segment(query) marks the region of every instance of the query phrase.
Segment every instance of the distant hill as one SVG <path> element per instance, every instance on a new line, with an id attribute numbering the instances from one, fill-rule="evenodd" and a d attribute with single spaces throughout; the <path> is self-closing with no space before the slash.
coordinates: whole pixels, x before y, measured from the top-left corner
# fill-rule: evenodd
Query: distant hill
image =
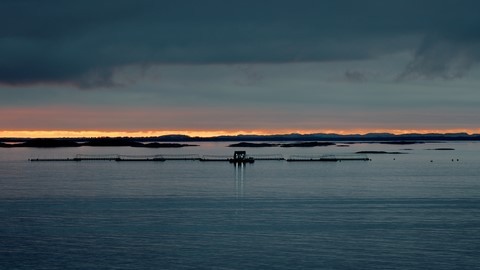
<path id="1" fill-rule="evenodd" d="M 156 142 L 152 143 L 147 143 L 139 142 L 134 138 L 97 138 L 93 139 L 89 139 L 88 141 L 80 141 L 76 139 L 27 139 L 19 143 L 13 144 L 0 143 L 0 148 L 27 147 L 44 148 L 67 147 L 79 147 L 83 146 L 104 147 L 135 147 L 158 148 L 175 148 L 191 146 L 197 146 L 189 144 L 169 143 L 160 143 Z"/>
<path id="2" fill-rule="evenodd" d="M 353 134 L 349 135 L 329 134 L 320 133 L 312 134 L 295 134 L 263 135 L 244 135 L 226 136 L 204 137 L 192 137 L 184 135 L 170 135 L 151 137 L 140 137 L 130 138 L 126 137 L 116 138 L 68 138 L 46 139 L 32 139 L 0 138 L 0 147 L 65 147 L 88 146 L 120 146 L 143 147 L 176 147 L 193 146 L 186 144 L 159 144 L 159 142 L 167 143 L 190 142 L 277 142 L 285 141 L 300 142 L 374 142 L 392 144 L 410 144 L 427 142 L 432 141 L 480 141 L 480 134 L 455 133 L 439 134 L 435 133 L 427 134 L 406 134 L 398 135 L 386 133 Z M 21 143 L 13 146 L 4 142 L 16 142 Z M 144 144 L 148 142 L 156 144 Z"/>
<path id="3" fill-rule="evenodd" d="M 335 145 L 335 143 L 329 142 L 320 142 L 312 141 L 314 142 L 310 142 L 288 143 L 280 143 L 282 144 L 274 143 L 259 143 L 243 142 L 232 144 L 231 144 L 227 147 L 248 147 L 252 148 L 271 147 L 277 147 L 277 146 L 286 148 L 291 147 L 311 147 L 324 146 L 328 146 Z"/>
<path id="4" fill-rule="evenodd" d="M 371 133 L 362 135 L 358 134 L 346 135 L 316 133 L 318 134 L 295 134 L 265 135 L 247 135 L 225 136 L 205 137 L 173 136 L 164 136 L 145 138 L 140 139 L 143 140 L 147 140 L 168 142 L 205 141 L 227 141 L 236 142 L 241 141 L 246 142 L 291 141 L 329 141 L 333 142 L 340 141 L 349 141 L 353 142 L 360 141 L 391 142 L 398 142 L 398 144 L 409 144 L 415 141 L 470 141 L 480 140 L 480 134 L 476 134 L 470 135 L 466 133 L 431 134 L 406 134 L 398 135 L 387 133 Z"/>

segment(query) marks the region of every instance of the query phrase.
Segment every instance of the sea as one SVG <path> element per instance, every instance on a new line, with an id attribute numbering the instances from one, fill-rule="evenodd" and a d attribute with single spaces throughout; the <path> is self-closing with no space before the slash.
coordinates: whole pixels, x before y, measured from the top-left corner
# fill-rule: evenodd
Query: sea
<path id="1" fill-rule="evenodd" d="M 359 143 L 337 146 L 302 148 L 230 148 L 227 142 L 199 142 L 198 146 L 172 149 L 155 149 L 124 147 L 38 148 L 0 148 L 0 269 L 437 269 L 480 269 L 480 142 L 437 142 L 407 145 L 396 145 L 373 143 Z M 295 155 L 347 154 L 363 151 L 401 152 L 401 154 L 368 154 L 370 161 L 317 162 L 257 161 L 252 164 L 237 165 L 226 162 L 179 161 L 149 162 L 86 161 L 74 162 L 30 162 L 31 158 L 71 158 L 78 154 L 89 155 L 187 155 L 232 155 L 234 150 L 245 150 L 252 155 L 281 155 L 286 158 Z M 454 150 L 437 150 L 448 147 Z"/>

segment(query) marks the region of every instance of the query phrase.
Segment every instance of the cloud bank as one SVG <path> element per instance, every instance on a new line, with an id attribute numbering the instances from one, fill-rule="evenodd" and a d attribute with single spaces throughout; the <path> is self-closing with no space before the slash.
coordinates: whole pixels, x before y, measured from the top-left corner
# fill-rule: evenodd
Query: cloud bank
<path id="1" fill-rule="evenodd" d="M 73 85 L 83 88 L 115 86 L 114 74 L 117 69 L 127 66 L 145 67 L 162 64 L 232 64 L 310 62 L 337 61 L 374 58 L 386 54 L 402 51 L 415 51 L 414 58 L 400 77 L 404 79 L 420 77 L 433 78 L 453 78 L 461 76 L 480 60 L 480 17 L 477 12 L 480 8 L 480 2 L 471 0 L 451 1 L 374 0 L 360 1 L 353 0 L 325 1 L 303 0 L 298 1 L 274 0 L 259 1 L 249 0 L 240 1 L 206 0 L 153 1 L 145 0 L 65 1 L 5 0 L 0 2 L 0 84 L 15 86 L 48 83 Z"/>

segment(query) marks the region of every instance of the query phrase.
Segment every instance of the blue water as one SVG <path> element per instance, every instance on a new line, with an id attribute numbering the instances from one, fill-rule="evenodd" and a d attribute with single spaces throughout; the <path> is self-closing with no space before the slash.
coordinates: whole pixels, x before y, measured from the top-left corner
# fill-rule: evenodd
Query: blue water
<path id="1" fill-rule="evenodd" d="M 279 153 L 285 156 L 302 153 L 346 153 L 364 150 L 405 151 L 405 155 L 370 155 L 372 162 L 308 162 L 262 161 L 241 166 L 220 162 L 177 161 L 121 163 L 117 162 L 27 162 L 28 157 L 68 157 L 80 152 L 88 154 L 129 154 L 174 153 L 229 154 L 234 150 L 221 143 L 203 143 L 198 148 L 170 149 L 101 148 L 15 149 L 0 149 L 0 269 L 480 269 L 480 143 L 463 142 L 406 146 L 359 144 L 346 148 L 330 147 L 307 149 L 247 149 L 248 153 Z M 455 151 L 440 151 L 426 150 L 438 147 L 453 147 Z"/>

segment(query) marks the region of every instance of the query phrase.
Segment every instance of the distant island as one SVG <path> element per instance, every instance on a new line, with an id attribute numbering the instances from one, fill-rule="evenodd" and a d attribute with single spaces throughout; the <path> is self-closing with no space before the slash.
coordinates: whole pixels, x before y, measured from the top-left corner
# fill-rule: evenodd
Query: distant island
<path id="1" fill-rule="evenodd" d="M 194 146 L 198 145 L 187 144 L 173 143 L 157 143 L 159 142 L 147 143 L 139 142 L 134 139 L 105 138 L 96 138 L 83 142 L 79 142 L 74 139 L 31 139 L 21 142 L 13 144 L 5 143 L 0 143 L 0 147 L 6 148 L 21 147 L 47 148 L 64 147 L 80 147 L 84 146 L 103 147 L 133 147 L 156 148 L 176 148 Z"/>
<path id="2" fill-rule="evenodd" d="M 297 142 L 319 141 L 326 142 L 371 142 L 389 144 L 396 144 L 403 145 L 424 143 L 428 141 L 480 141 L 480 134 L 454 133 L 447 133 L 443 134 L 439 133 L 419 134 L 414 133 L 397 135 L 389 133 L 379 133 L 357 134 L 343 135 L 330 133 L 328 134 L 321 133 L 309 134 L 301 134 L 294 133 L 290 134 L 268 135 L 244 135 L 224 136 L 202 137 L 194 137 L 183 135 L 169 135 L 154 137 L 135 138 L 139 141 L 177 142 L 265 142 L 284 142 L 288 141 Z"/>
<path id="3" fill-rule="evenodd" d="M 316 142 L 310 142 L 290 143 L 257 143 L 243 142 L 234 144 L 230 144 L 229 147 L 252 147 L 256 148 L 265 147 L 310 147 L 325 146 L 329 146 L 336 145 L 335 143 L 331 142 L 318 142 L 314 141 Z"/>
<path id="4" fill-rule="evenodd" d="M 310 147 L 336 145 L 335 142 L 339 142 L 343 143 L 338 147 L 345 147 L 349 144 L 358 143 L 373 143 L 403 145 L 418 144 L 429 142 L 456 141 L 480 141 L 480 134 L 454 133 L 438 134 L 440 133 L 420 134 L 407 134 L 397 135 L 389 133 L 379 133 L 357 134 L 346 135 L 317 133 L 315 134 L 295 134 L 265 135 L 245 135 L 225 136 L 203 137 L 194 137 L 183 135 L 171 135 L 148 137 L 86 138 L 66 138 L 44 139 L 12 138 L 0 138 L 0 147 L 6 148 L 15 147 L 70 147 L 93 146 L 122 146 L 156 148 L 172 148 L 198 146 L 193 144 L 184 144 L 187 142 L 243 142 L 239 144 L 230 145 L 230 147 Z"/>

